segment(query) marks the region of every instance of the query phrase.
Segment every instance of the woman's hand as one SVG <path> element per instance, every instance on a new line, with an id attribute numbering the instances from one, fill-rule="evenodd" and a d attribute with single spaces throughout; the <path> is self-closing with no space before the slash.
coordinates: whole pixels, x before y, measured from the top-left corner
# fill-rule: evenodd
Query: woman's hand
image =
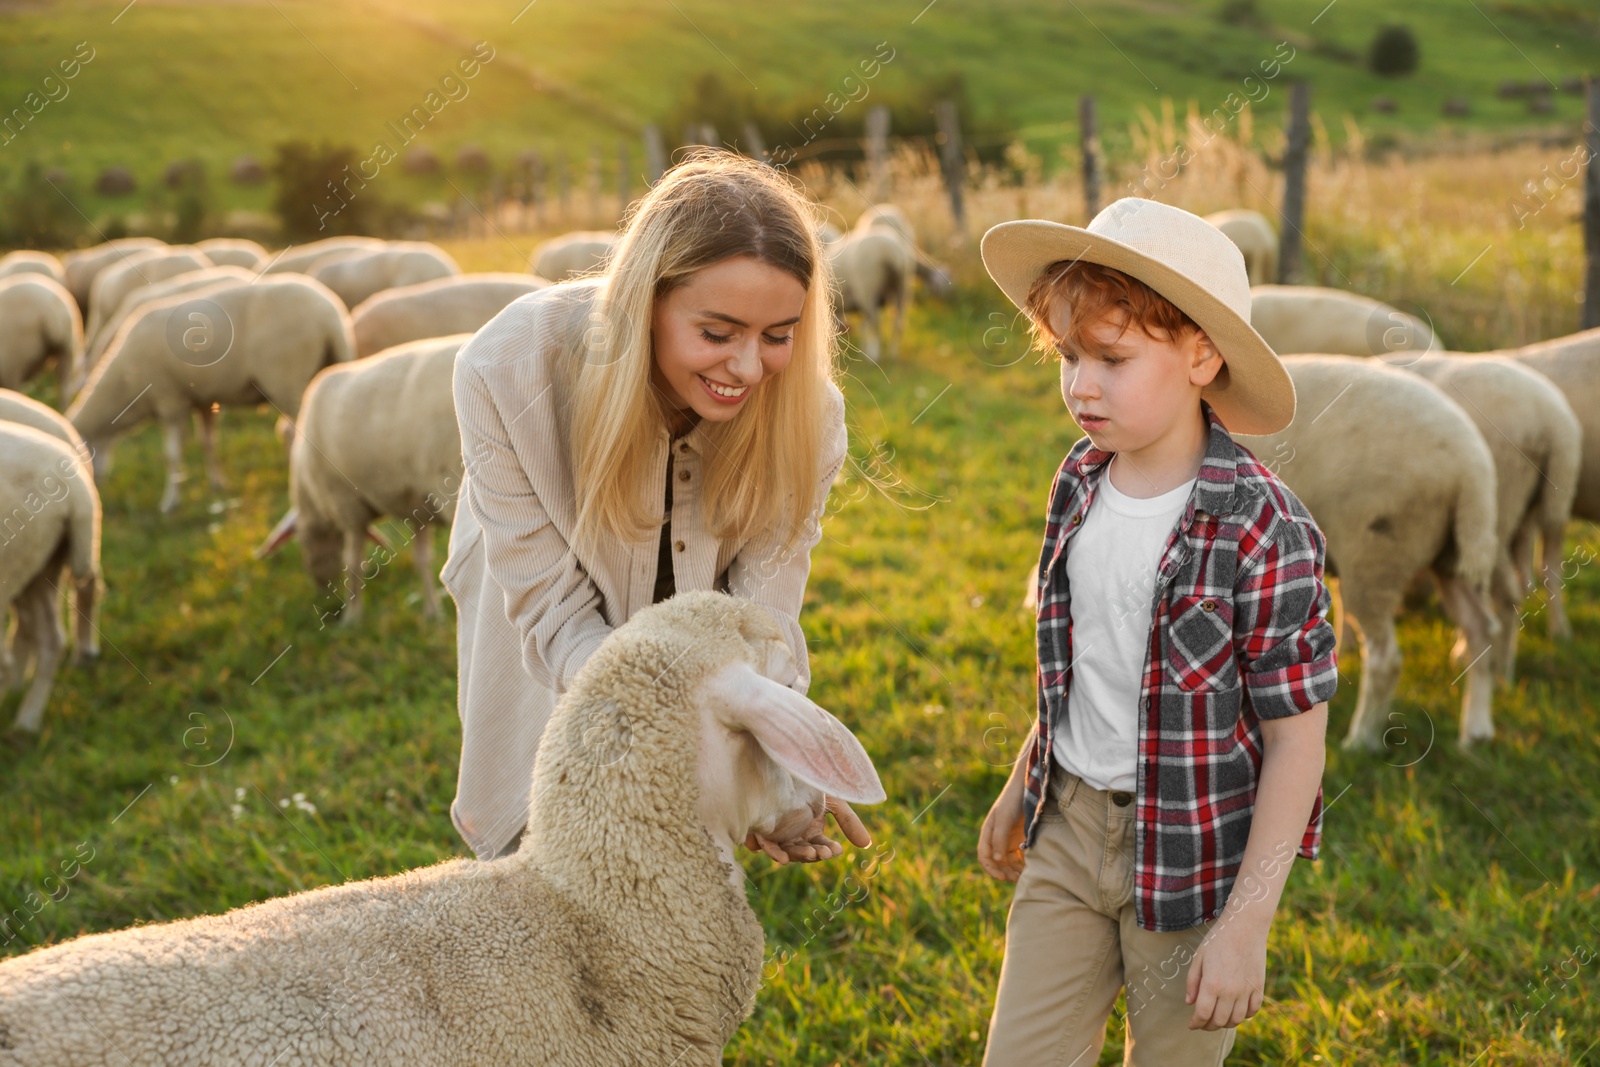
<path id="1" fill-rule="evenodd" d="M 843 846 L 826 836 L 827 813 L 832 812 L 839 828 L 847 839 L 858 847 L 869 847 L 872 841 L 864 825 L 846 802 L 835 797 L 825 797 L 824 810 L 799 837 L 783 842 L 772 841 L 754 832 L 749 833 L 744 846 L 751 851 L 762 851 L 782 867 L 792 861 L 812 862 L 838 857 L 843 851 Z"/>

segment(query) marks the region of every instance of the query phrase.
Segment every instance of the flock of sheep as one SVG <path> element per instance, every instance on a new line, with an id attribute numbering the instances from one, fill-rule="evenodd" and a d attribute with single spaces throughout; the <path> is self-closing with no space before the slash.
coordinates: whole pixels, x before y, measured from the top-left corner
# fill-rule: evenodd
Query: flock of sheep
<path id="1" fill-rule="evenodd" d="M 825 793 L 868 804 L 885 799 L 868 757 L 843 724 L 791 689 L 786 645 L 765 611 L 716 593 L 688 593 L 646 610 L 610 638 L 562 700 L 543 743 L 524 848 L 490 864 L 459 860 L 389 878 L 316 890 L 217 916 L 85 937 L 0 964 L 0 1065 L 110 1062 L 96 1019 L 140 1055 L 177 1063 L 223 1063 L 278 1049 L 288 1062 L 507 1061 L 534 1054 L 540 1063 L 711 1061 L 754 1002 L 762 932 L 745 903 L 733 848 L 752 827 L 779 840 L 811 823 Z M 580 232 L 545 243 L 524 273 L 465 274 L 434 245 L 348 236 L 272 254 L 252 242 L 226 239 L 179 247 L 135 237 L 56 257 L 23 251 L 0 258 L 0 618 L 0 684 L 31 682 L 14 727 L 37 732 L 67 643 L 60 607 L 71 591 L 77 656 L 97 655 L 101 520 L 96 484 L 109 476 L 113 438 L 151 419 L 164 428 L 164 512 L 180 501 L 184 433 L 197 415 L 212 486 L 224 482 L 216 457 L 216 415 L 223 406 L 272 404 L 289 452 L 290 507 L 257 555 L 296 537 L 319 589 L 344 582 L 342 622 L 359 618 L 362 560 L 377 517 L 397 517 L 412 535 L 426 614 L 439 612 L 428 527 L 451 521 L 463 466 L 450 389 L 454 354 L 473 332 L 523 294 L 603 267 L 616 235 Z M 1253 324 L 1284 358 L 1299 396 L 1296 420 L 1278 435 L 1241 440 L 1305 502 L 1325 532 L 1339 618 L 1359 630 L 1365 670 L 1347 745 L 1381 746 L 1401 663 L 1393 624 L 1411 584 L 1431 573 L 1461 638 L 1456 647 L 1467 679 L 1460 742 L 1490 738 L 1493 686 L 1510 678 L 1538 549 L 1552 635 L 1571 635 L 1561 598 L 1565 524 L 1600 518 L 1600 330 L 1497 353 L 1449 353 L 1431 326 L 1375 300 L 1325 289 L 1269 285 L 1277 241 L 1265 219 L 1232 211 L 1213 219 L 1243 250 L 1254 282 Z M 887 351 L 896 355 L 914 278 L 936 296 L 950 290 L 949 274 L 922 252 L 902 212 L 882 204 L 849 231 L 822 233 L 841 310 L 862 314 L 865 354 L 882 358 L 880 311 L 894 314 Z M 54 360 L 60 411 L 16 392 Z M 624 745 L 637 759 L 596 759 L 596 747 Z"/>

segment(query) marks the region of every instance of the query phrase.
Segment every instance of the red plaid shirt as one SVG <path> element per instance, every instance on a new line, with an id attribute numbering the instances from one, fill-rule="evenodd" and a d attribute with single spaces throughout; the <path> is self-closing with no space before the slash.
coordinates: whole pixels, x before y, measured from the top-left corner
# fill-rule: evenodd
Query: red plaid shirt
<path id="1" fill-rule="evenodd" d="M 1139 708 L 1133 899 L 1140 928 L 1179 932 L 1220 916 L 1244 856 L 1263 750 L 1259 719 L 1297 714 L 1333 697 L 1338 679 L 1324 570 L 1325 538 L 1300 500 L 1229 433 L 1206 401 L 1201 403 L 1209 428 L 1208 448 L 1189 501 L 1160 558 Z M 1024 848 L 1033 847 L 1054 737 L 1062 727 L 1073 656 L 1070 593 L 1063 549 L 1086 515 L 1112 452 L 1096 448 L 1086 436 L 1073 445 L 1058 471 L 1050 500 L 1039 568 L 1037 635 L 1038 732 L 1029 750 L 1024 798 Z M 1314 860 L 1319 852 L 1323 806 L 1320 786 L 1297 855 Z"/>

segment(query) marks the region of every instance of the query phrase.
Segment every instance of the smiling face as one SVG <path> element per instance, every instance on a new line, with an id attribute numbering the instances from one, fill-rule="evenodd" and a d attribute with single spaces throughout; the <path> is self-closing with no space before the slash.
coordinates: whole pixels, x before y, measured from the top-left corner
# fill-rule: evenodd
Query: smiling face
<path id="1" fill-rule="evenodd" d="M 1092 342 L 1084 352 L 1075 351 L 1069 343 L 1057 341 L 1056 348 L 1061 358 L 1061 387 L 1063 399 L 1076 422 L 1086 431 L 1097 448 L 1137 454 L 1160 442 L 1197 411 L 1201 389 L 1212 381 L 1224 363 L 1204 332 L 1186 331 L 1174 338 L 1158 327 L 1151 327 L 1161 336 L 1153 337 L 1135 324 L 1122 329 L 1128 315 L 1115 311 L 1090 324 L 1085 331 Z M 1068 327 L 1065 301 L 1057 301 L 1048 324 L 1054 336 L 1060 338 Z"/>
<path id="2" fill-rule="evenodd" d="M 652 317 L 653 364 L 651 381 L 676 414 L 675 435 L 702 417 L 714 421 L 728 421 L 747 405 L 756 388 L 786 367 L 792 355 L 793 335 L 805 301 L 806 289 L 795 276 L 751 256 L 740 255 L 703 267 L 654 302 Z"/>

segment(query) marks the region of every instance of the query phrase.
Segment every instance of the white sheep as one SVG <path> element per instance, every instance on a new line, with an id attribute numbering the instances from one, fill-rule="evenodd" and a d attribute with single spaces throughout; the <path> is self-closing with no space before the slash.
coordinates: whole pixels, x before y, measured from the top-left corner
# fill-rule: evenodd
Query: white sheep
<path id="1" fill-rule="evenodd" d="M 79 377 L 84 345 L 83 328 L 78 305 L 66 288 L 41 273 L 22 273 L 0 279 L 0 388 L 18 389 L 42 370 L 48 361 L 55 359 L 59 385 L 59 402 L 64 406 L 73 394 Z"/>
<path id="2" fill-rule="evenodd" d="M 70 421 L 60 412 L 20 392 L 0 388 L 0 422 L 13 423 L 25 425 L 54 437 L 66 444 L 88 464 L 91 458 L 89 449 Z"/>
<path id="3" fill-rule="evenodd" d="M 13 730 L 38 733 L 66 644 L 61 615 L 64 574 L 71 570 L 76 629 L 74 662 L 99 656 L 97 621 L 100 588 L 100 501 L 80 453 L 57 437 L 19 422 L 0 421 L 0 577 L 0 690 L 23 684 L 30 658 L 33 663 L 33 680 L 19 707 Z M 13 645 L 5 640 L 4 623 L 12 610 L 19 617 Z"/>
<path id="4" fill-rule="evenodd" d="M 425 242 L 394 242 L 382 249 L 335 252 L 316 261 L 305 273 L 322 282 L 338 295 L 348 308 L 353 308 L 376 293 L 389 289 L 462 274 L 460 268 L 448 254 L 436 246 Z"/>
<path id="5" fill-rule="evenodd" d="M 1573 516 L 1600 524 L 1600 328 L 1593 328 L 1579 333 L 1515 348 L 1482 353 L 1448 353 L 1460 357 L 1507 357 L 1545 376 L 1561 390 L 1583 425 L 1583 458 L 1578 491 L 1573 506 Z"/>
<path id="6" fill-rule="evenodd" d="M 905 212 L 893 203 L 883 203 L 869 207 L 858 219 L 851 232 L 866 232 L 874 230 L 884 230 L 900 235 L 916 255 L 916 275 L 936 298 L 947 299 L 954 291 L 953 278 L 948 268 L 929 257 L 922 248 L 914 228 Z"/>
<path id="7" fill-rule="evenodd" d="M 1252 287 L 1251 325 L 1278 354 L 1340 354 L 1354 356 L 1382 355 L 1389 352 L 1439 350 L 1444 348 L 1429 325 L 1387 304 L 1353 292 L 1314 286 L 1256 285 Z"/>
<path id="8" fill-rule="evenodd" d="M 333 590 L 343 603 L 340 622 L 349 625 L 360 619 L 365 547 L 375 520 L 386 515 L 401 519 L 413 546 L 413 562 L 423 589 L 425 618 L 439 615 L 439 597 L 432 561 L 432 528 L 452 523 L 463 470 L 460 435 L 453 402 L 452 380 L 456 352 L 473 335 L 465 333 L 411 342 L 356 361 L 325 368 L 315 376 L 305 390 L 290 457 L 290 509 L 255 555 L 265 557 L 293 536 L 299 540 L 307 569 L 318 589 Z"/>
<path id="9" fill-rule="evenodd" d="M 1516 643 L 1522 620 L 1521 606 L 1532 586 L 1531 559 L 1535 541 L 1542 539 L 1545 588 L 1549 598 L 1548 628 L 1553 639 L 1571 638 L 1571 627 L 1565 613 L 1559 566 L 1581 465 L 1583 434 L 1577 415 L 1559 389 L 1546 377 L 1508 358 L 1462 359 L 1440 354 L 1397 353 L 1381 359 L 1391 365 L 1421 375 L 1441 388 L 1474 422 L 1487 444 L 1496 467 L 1498 556 L 1491 591 L 1501 630 L 1494 652 L 1496 670 L 1506 683 L 1513 679 Z"/>
<path id="10" fill-rule="evenodd" d="M 552 283 L 603 270 L 619 236 L 612 231 L 573 231 L 546 241 L 537 247 L 530 261 L 530 271 Z"/>
<path id="11" fill-rule="evenodd" d="M 270 255 L 260 243 L 253 240 L 241 238 L 211 238 L 196 242 L 195 247 L 207 255 L 216 266 L 235 266 L 258 271 L 269 261 Z"/>
<path id="12" fill-rule="evenodd" d="M 320 368 L 355 358 L 349 318 L 337 296 L 315 280 L 294 273 L 248 282 L 226 281 L 146 305 L 125 323 L 66 414 L 96 453 L 97 478 L 104 473 L 98 462 L 105 443 L 151 418 L 163 424 L 167 480 L 160 507 L 164 513 L 176 506 L 184 477 L 182 455 L 185 425 L 191 411 L 209 411 L 212 405 L 252 405 L 268 402 L 290 421 L 297 415 L 305 387 Z"/>
<path id="13" fill-rule="evenodd" d="M 1246 264 L 1249 283 L 1253 286 L 1276 283 L 1277 279 L 1279 239 L 1267 218 L 1257 211 L 1246 209 L 1229 209 L 1204 216 L 1205 221 L 1221 231 L 1240 249 Z"/>
<path id="14" fill-rule="evenodd" d="M 645 608 L 607 637 L 561 697 L 541 741 L 521 848 L 493 861 L 456 859 L 389 877 L 319 888 L 209 916 L 86 935 L 0 963 L 0 1067 L 159 1063 L 174 1067 L 338 1065 L 536 1064 L 545 1067 L 719 1065 L 724 1046 L 754 1007 L 763 965 L 764 931 L 748 902 L 734 848 L 753 830 L 778 840 L 805 841 L 827 798 L 877 803 L 886 796 L 867 754 L 844 724 L 788 685 L 799 675 L 776 621 L 761 605 L 718 593 L 693 590 Z"/>
<path id="15" fill-rule="evenodd" d="M 535 275 L 505 272 L 466 274 L 385 290 L 362 302 L 350 312 L 358 357 L 363 357 L 409 341 L 477 330 L 518 297 L 551 284 Z"/>
<path id="16" fill-rule="evenodd" d="M 66 253 L 62 258 L 65 280 L 63 284 L 74 297 L 82 313 L 88 310 L 92 283 L 99 272 L 114 263 L 122 261 L 136 250 L 166 248 L 165 242 L 152 237 L 125 237 L 105 242 L 99 245 Z"/>
<path id="17" fill-rule="evenodd" d="M 238 266 L 217 266 L 182 272 L 165 279 L 136 287 L 123 296 L 116 308 L 103 317 L 98 335 L 86 344 L 82 373 L 86 376 L 98 362 L 121 325 L 143 305 L 180 293 L 188 292 L 225 280 L 249 282 L 257 276 L 254 271 Z"/>
<path id="18" fill-rule="evenodd" d="M 374 250 L 386 247 L 387 242 L 379 238 L 350 235 L 331 237 L 301 245 L 292 245 L 269 257 L 269 262 L 260 270 L 263 274 L 286 273 L 302 273 L 309 269 L 316 261 L 336 251 L 360 250 Z"/>
<path id="19" fill-rule="evenodd" d="M 906 313 L 911 298 L 912 280 L 921 268 L 916 251 L 902 236 L 887 228 L 855 229 L 827 250 L 836 293 L 836 310 L 842 324 L 844 313 L 857 312 L 863 316 L 863 351 L 874 363 L 879 362 L 881 346 L 879 312 L 884 307 L 892 308 L 894 318 L 888 348 L 890 358 L 898 357 Z"/>
<path id="20" fill-rule="evenodd" d="M 171 278 L 184 273 L 210 268 L 215 266 L 205 254 L 189 246 L 175 246 L 168 249 L 136 251 L 124 260 L 109 266 L 98 274 L 91 288 L 89 312 L 85 325 L 85 341 L 88 346 L 103 344 L 102 333 L 126 296 L 135 289 Z"/>
<path id="21" fill-rule="evenodd" d="M 1363 666 L 1356 710 L 1343 746 L 1380 748 L 1391 725 L 1387 714 L 1399 678 L 1401 658 L 1393 621 L 1413 580 L 1426 571 L 1437 580 L 1443 608 L 1463 634 L 1452 654 L 1468 662 L 1459 739 L 1462 746 L 1492 737 L 1493 666 L 1483 660 L 1500 631 L 1487 597 L 1497 555 L 1496 477 L 1493 457 L 1481 434 L 1463 410 L 1432 382 L 1372 359 L 1318 354 L 1283 358 L 1295 388 L 1298 409 L 1290 426 L 1271 436 L 1234 435 L 1302 501 L 1326 536 L 1325 575 L 1337 578 L 1340 622 L 1346 612 L 1360 632 Z"/>
<path id="22" fill-rule="evenodd" d="M 60 260 L 50 253 L 28 250 L 17 250 L 0 257 L 0 278 L 16 274 L 29 273 L 42 274 L 61 284 L 65 285 L 65 272 Z"/>

